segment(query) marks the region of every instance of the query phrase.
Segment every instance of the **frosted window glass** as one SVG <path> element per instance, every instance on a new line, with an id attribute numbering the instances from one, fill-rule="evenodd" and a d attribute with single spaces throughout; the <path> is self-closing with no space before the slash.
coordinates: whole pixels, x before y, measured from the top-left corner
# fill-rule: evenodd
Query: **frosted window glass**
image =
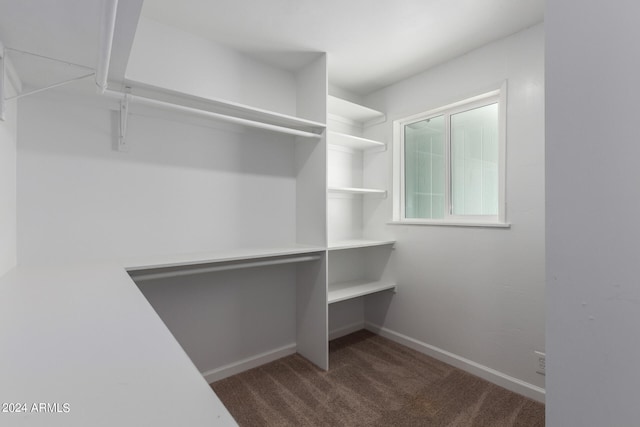
<path id="1" fill-rule="evenodd" d="M 444 133 L 444 116 L 440 116 L 408 124 L 404 127 L 405 155 L 405 218 L 411 218 L 440 219 L 444 217 L 445 166 Z"/>
<path id="2" fill-rule="evenodd" d="M 457 215 L 497 215 L 499 202 L 498 181 L 498 103 L 451 115 L 451 173 L 452 177 L 451 186 L 452 214 Z"/>

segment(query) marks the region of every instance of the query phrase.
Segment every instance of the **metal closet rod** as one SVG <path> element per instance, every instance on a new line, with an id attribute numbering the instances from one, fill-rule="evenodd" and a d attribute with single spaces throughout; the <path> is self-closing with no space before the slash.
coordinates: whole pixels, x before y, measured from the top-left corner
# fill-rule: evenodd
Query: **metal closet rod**
<path id="1" fill-rule="evenodd" d="M 188 268 L 184 270 L 178 270 L 154 273 L 146 273 L 138 274 L 134 271 L 128 272 L 135 281 L 142 281 L 191 275 L 230 270 L 270 266 L 277 265 L 295 263 L 314 261 L 321 259 L 321 255 L 304 255 L 302 256 L 289 257 L 278 259 L 259 261 L 238 262 L 231 264 L 226 264 L 204 267 Z"/>
<path id="2" fill-rule="evenodd" d="M 212 119 L 263 129 L 269 130 L 282 133 L 310 138 L 319 138 L 321 135 L 314 133 L 256 121 L 195 108 L 135 95 L 127 94 L 107 89 L 104 93 L 105 95 L 122 100 L 127 96 L 129 102 L 141 104 L 168 110 L 172 110 Z"/>

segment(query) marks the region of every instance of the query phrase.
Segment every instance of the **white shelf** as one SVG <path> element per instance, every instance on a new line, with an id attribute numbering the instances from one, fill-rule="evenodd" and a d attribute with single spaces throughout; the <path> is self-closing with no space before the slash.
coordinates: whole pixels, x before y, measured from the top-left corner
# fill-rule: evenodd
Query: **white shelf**
<path id="1" fill-rule="evenodd" d="M 135 86 L 129 98 L 130 102 L 142 104 L 149 107 L 175 111 L 211 119 L 231 122 L 246 126 L 268 129 L 276 132 L 287 133 L 303 132 L 309 134 L 299 136 L 320 137 L 326 127 L 326 124 L 310 120 L 226 100 L 204 98 L 132 82 Z M 119 92 L 109 91 L 105 94 L 122 99 L 125 95 Z"/>
<path id="2" fill-rule="evenodd" d="M 336 145 L 358 150 L 366 150 L 379 148 L 380 149 L 386 149 L 386 144 L 378 141 L 333 131 L 328 131 L 329 136 L 328 143 L 332 145 Z"/>
<path id="3" fill-rule="evenodd" d="M 381 195 L 386 196 L 386 190 L 376 189 L 363 188 L 345 187 L 329 187 L 328 190 L 331 193 L 351 194 L 362 195 Z"/>
<path id="4" fill-rule="evenodd" d="M 355 103 L 339 98 L 332 96 L 328 96 L 328 110 L 330 114 L 348 119 L 352 121 L 366 124 L 372 122 L 383 122 L 386 118 L 385 114 L 381 112 Z"/>
<path id="5" fill-rule="evenodd" d="M 393 245 L 397 242 L 394 240 L 378 240 L 356 239 L 349 240 L 343 240 L 329 243 L 328 250 L 339 250 L 372 247 L 388 245 Z"/>
<path id="6" fill-rule="evenodd" d="M 256 248 L 237 249 L 225 251 L 217 251 L 201 253 L 176 254 L 145 257 L 125 260 L 123 264 L 125 268 L 128 272 L 167 268 L 195 266 L 206 264 L 224 263 L 259 260 L 267 258 L 301 255 L 323 252 L 325 248 L 321 247 L 302 245 L 293 245 L 284 247 Z"/>
<path id="7" fill-rule="evenodd" d="M 330 304 L 379 292 L 389 290 L 396 290 L 397 285 L 395 283 L 376 281 L 372 282 L 363 280 L 330 284 L 328 288 L 328 304 Z"/>

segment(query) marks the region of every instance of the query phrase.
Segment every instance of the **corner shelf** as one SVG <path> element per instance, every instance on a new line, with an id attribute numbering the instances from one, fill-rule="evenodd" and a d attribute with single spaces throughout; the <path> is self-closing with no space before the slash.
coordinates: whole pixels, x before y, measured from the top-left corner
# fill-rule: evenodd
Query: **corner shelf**
<path id="1" fill-rule="evenodd" d="M 383 291 L 391 290 L 396 291 L 397 287 L 395 283 L 379 281 L 372 281 L 361 280 L 357 281 L 353 281 L 330 284 L 328 288 L 328 304 L 334 303 L 360 297 Z"/>
<path id="2" fill-rule="evenodd" d="M 386 190 L 376 189 L 363 188 L 345 187 L 328 187 L 328 193 L 350 194 L 361 195 L 379 195 L 386 196 Z"/>
<path id="3" fill-rule="evenodd" d="M 361 123 L 365 125 L 384 122 L 386 119 L 386 115 L 382 112 L 333 96 L 328 96 L 328 109 L 331 115 L 344 118 L 357 123 Z"/>
<path id="4" fill-rule="evenodd" d="M 394 240 L 378 240 L 356 239 L 349 240 L 343 240 L 329 243 L 328 248 L 329 251 L 338 250 L 353 249 L 371 247 L 390 245 L 395 245 L 396 241 Z"/>
<path id="5" fill-rule="evenodd" d="M 386 144 L 381 142 L 340 132 L 330 131 L 328 133 L 329 138 L 328 143 L 331 145 L 335 145 L 349 148 L 357 150 L 370 150 L 375 149 L 386 150 Z"/>

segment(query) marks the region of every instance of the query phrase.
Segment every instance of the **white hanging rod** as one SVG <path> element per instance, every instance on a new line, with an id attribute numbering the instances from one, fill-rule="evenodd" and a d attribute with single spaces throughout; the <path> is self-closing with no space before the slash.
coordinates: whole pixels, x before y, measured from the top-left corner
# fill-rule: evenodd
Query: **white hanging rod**
<path id="1" fill-rule="evenodd" d="M 223 114 L 177 104 L 129 94 L 129 102 L 141 104 L 168 110 L 178 111 L 202 117 L 219 120 L 242 125 L 303 137 L 312 138 L 318 138 L 322 135 L 314 133 L 295 129 L 277 125 L 270 124 Z M 118 99 L 123 100 L 126 94 L 108 89 L 103 94 Z"/>
<path id="2" fill-rule="evenodd" d="M 112 50 L 113 41 L 115 30 L 118 0 L 104 0 L 104 17 L 102 21 L 98 60 L 95 75 L 95 81 L 98 88 L 98 93 L 103 94 L 107 88 L 107 82 Z"/>
<path id="3" fill-rule="evenodd" d="M 177 277 L 229 270 L 251 268 L 278 265 L 314 261 L 321 259 L 320 255 L 305 255 L 303 256 L 289 257 L 277 259 L 261 261 L 243 262 L 228 264 L 217 265 L 208 267 L 190 268 L 183 270 L 176 270 L 164 272 L 152 273 L 146 273 L 138 274 L 135 272 L 130 272 L 131 277 L 136 281 L 144 281 L 164 278 Z"/>

